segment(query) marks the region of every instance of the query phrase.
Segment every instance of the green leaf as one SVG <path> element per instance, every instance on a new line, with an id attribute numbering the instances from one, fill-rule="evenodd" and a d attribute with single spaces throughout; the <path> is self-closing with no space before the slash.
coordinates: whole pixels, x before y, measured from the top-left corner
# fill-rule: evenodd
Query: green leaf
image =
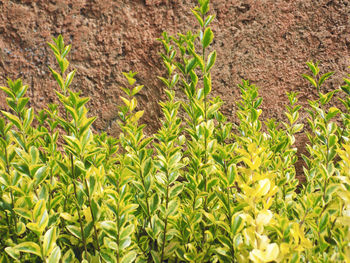
<path id="1" fill-rule="evenodd" d="M 151 199 L 150 206 L 150 213 L 153 214 L 159 207 L 160 202 L 159 195 L 156 193 L 154 193 Z"/>
<path id="2" fill-rule="evenodd" d="M 38 222 L 43 215 L 46 209 L 46 205 L 45 200 L 39 200 L 35 205 L 33 212 L 33 218 L 35 222 Z"/>
<path id="3" fill-rule="evenodd" d="M 127 237 L 125 238 L 120 240 L 119 245 L 119 249 L 122 251 L 127 248 L 131 245 L 131 237 Z"/>
<path id="4" fill-rule="evenodd" d="M 234 218 L 232 226 L 232 231 L 233 235 L 236 235 L 243 227 L 244 222 L 241 216 L 239 215 L 238 215 Z"/>
<path id="5" fill-rule="evenodd" d="M 61 54 L 62 59 L 63 58 L 68 54 L 71 49 L 71 45 L 67 45 L 69 46 L 66 46 L 63 50 Z"/>
<path id="6" fill-rule="evenodd" d="M 117 226 L 115 222 L 111 221 L 104 221 L 100 223 L 101 228 L 108 234 L 111 238 L 116 239 L 118 234 L 117 231 Z"/>
<path id="7" fill-rule="evenodd" d="M 61 256 L 61 252 L 60 247 L 56 246 L 53 250 L 51 254 L 48 259 L 48 263 L 59 263 L 60 261 Z"/>
<path id="8" fill-rule="evenodd" d="M 112 252 L 109 250 L 105 250 L 103 251 L 104 250 L 100 251 L 100 255 L 101 255 L 103 260 L 104 260 L 103 262 L 113 263 L 117 263 L 117 260 L 115 256 L 114 257 L 114 252 Z M 113 249 L 107 245 L 106 245 L 107 247 L 112 249 L 113 250 L 117 250 L 113 248 Z"/>
<path id="9" fill-rule="evenodd" d="M 91 202 L 91 210 L 94 217 L 96 221 L 98 221 L 100 212 L 99 210 L 100 210 L 98 203 L 94 200 L 96 199 L 92 199 Z"/>
<path id="10" fill-rule="evenodd" d="M 151 252 L 152 258 L 154 263 L 161 263 L 161 259 L 159 253 L 153 250 Z"/>
<path id="11" fill-rule="evenodd" d="M 65 90 L 64 82 L 61 75 L 54 70 L 50 67 L 49 68 L 50 70 L 57 82 L 62 90 Z"/>
<path id="12" fill-rule="evenodd" d="M 322 217 L 321 219 L 318 227 L 321 234 L 326 228 L 329 220 L 329 214 L 330 213 L 326 212 L 325 213 Z"/>
<path id="13" fill-rule="evenodd" d="M 15 246 L 14 249 L 19 251 L 21 252 L 34 254 L 42 258 L 40 247 L 39 245 L 33 242 L 24 242 Z"/>
<path id="14" fill-rule="evenodd" d="M 59 64 L 62 74 L 65 72 L 69 65 L 69 61 L 65 58 L 61 59 L 63 58 L 58 58 L 57 60 Z"/>
<path id="15" fill-rule="evenodd" d="M 178 183 L 171 187 L 169 195 L 169 198 L 170 200 L 176 197 L 176 196 L 180 196 L 179 195 L 182 191 L 184 187 L 184 184 L 180 184 Z"/>
<path id="16" fill-rule="evenodd" d="M 179 75 L 178 74 L 174 74 L 174 75 L 171 81 L 170 86 L 172 88 L 175 86 L 178 81 L 179 77 Z"/>
<path id="17" fill-rule="evenodd" d="M 43 253 L 44 257 L 47 257 L 51 252 L 56 244 L 57 232 L 55 227 L 52 227 L 46 232 L 44 236 L 43 247 Z"/>
<path id="18" fill-rule="evenodd" d="M 23 208 L 17 207 L 19 208 L 14 208 L 14 210 L 16 213 L 22 217 L 27 219 L 31 221 L 32 220 L 31 211 L 27 210 L 29 209 Z"/>
<path id="19" fill-rule="evenodd" d="M 204 26 L 205 27 L 207 27 L 212 21 L 215 17 L 215 15 L 210 15 L 205 19 Z"/>
<path id="20" fill-rule="evenodd" d="M 130 89 L 122 87 L 119 88 L 121 89 L 125 92 L 123 93 L 126 93 L 129 97 L 131 92 Z"/>
<path id="21" fill-rule="evenodd" d="M 203 80 L 204 84 L 204 96 L 207 96 L 211 91 L 212 86 L 211 85 L 211 79 L 209 74 L 208 74 L 206 75 L 205 75 Z"/>
<path id="22" fill-rule="evenodd" d="M 228 248 L 231 248 L 232 246 L 231 242 L 232 242 L 229 238 L 223 235 L 219 236 L 218 237 L 219 241 L 225 246 Z M 225 230 L 227 231 L 225 232 L 230 233 L 230 230 L 228 229 Z"/>
<path id="23" fill-rule="evenodd" d="M 16 250 L 12 247 L 6 247 L 5 250 L 5 252 L 9 255 L 14 259 L 18 261 L 19 261 L 20 254 L 18 250 Z M 0 261 L 1 262 L 3 262 L 6 263 L 10 261 Z"/>
<path id="24" fill-rule="evenodd" d="M 299 259 L 300 257 L 298 252 L 294 252 L 291 259 L 290 263 L 298 263 L 299 261 Z"/>
<path id="25" fill-rule="evenodd" d="M 145 177 L 148 175 L 151 170 L 152 166 L 152 158 L 148 158 L 145 162 L 143 166 L 142 174 L 144 178 Z"/>
<path id="26" fill-rule="evenodd" d="M 137 94 L 137 92 L 138 94 L 140 90 L 141 91 L 144 86 L 143 85 L 140 85 L 136 86 L 136 87 L 132 89 L 131 94 L 131 96 L 133 96 Z"/>
<path id="27" fill-rule="evenodd" d="M 166 212 L 166 215 L 169 216 L 173 216 L 177 214 L 178 210 L 179 203 L 177 203 L 179 202 L 175 199 L 169 202 L 168 208 Z"/>
<path id="28" fill-rule="evenodd" d="M 92 231 L 94 223 L 95 222 L 91 221 L 89 223 L 84 225 L 84 229 L 83 230 L 85 239 L 87 240 L 89 238 L 92 233 Z"/>
<path id="29" fill-rule="evenodd" d="M 256 109 L 254 108 L 252 108 L 251 111 L 251 121 L 253 122 L 257 121 L 258 117 L 258 113 Z"/>
<path id="30" fill-rule="evenodd" d="M 16 92 L 16 96 L 18 99 L 22 97 L 26 92 L 28 88 L 28 85 L 24 85 L 22 86 L 21 87 L 22 83 L 19 87 L 18 91 Z"/>
<path id="31" fill-rule="evenodd" d="M 68 225 L 67 228 L 68 231 L 80 240 L 82 240 L 82 238 L 80 228 L 74 225 Z"/>
<path id="32" fill-rule="evenodd" d="M 335 134 L 331 134 L 329 137 L 328 147 L 330 148 L 334 146 L 335 146 L 335 145 L 338 140 L 337 136 Z"/>
<path id="33" fill-rule="evenodd" d="M 5 111 L 1 111 L 4 116 L 13 124 L 20 130 L 22 130 L 22 126 L 21 122 L 18 117 L 12 114 Z"/>
<path id="34" fill-rule="evenodd" d="M 188 262 L 195 262 L 195 257 L 194 253 L 186 253 L 185 255 L 184 253 L 184 257 L 187 261 L 188 259 Z"/>
<path id="35" fill-rule="evenodd" d="M 328 186 L 326 190 L 326 196 L 331 196 L 338 188 L 339 190 L 339 186 L 336 184 L 332 184 Z"/>
<path id="36" fill-rule="evenodd" d="M 191 58 L 186 65 L 185 73 L 189 73 L 196 65 L 197 61 L 196 58 Z"/>
<path id="37" fill-rule="evenodd" d="M 26 230 L 25 224 L 23 222 L 19 222 L 18 221 L 17 226 L 16 232 L 18 236 L 23 234 Z"/>
<path id="38" fill-rule="evenodd" d="M 51 48 L 54 53 L 54 54 L 59 55 L 60 51 L 59 53 L 59 50 L 56 48 L 57 47 L 52 44 L 48 42 L 47 43 L 50 48 Z"/>
<path id="39" fill-rule="evenodd" d="M 168 80 L 162 77 L 158 76 L 159 79 L 168 87 L 170 87 L 170 84 Z"/>
<path id="40" fill-rule="evenodd" d="M 130 72 L 122 72 L 122 73 L 128 81 L 128 82 L 130 86 L 134 84 L 136 81 L 137 80 L 133 77 L 138 73 L 136 72 L 128 71 Z"/>
<path id="41" fill-rule="evenodd" d="M 123 227 L 121 230 L 120 235 L 120 239 L 124 239 L 126 237 L 131 237 L 134 231 L 134 226 L 133 224 L 129 224 L 127 227 Z"/>
<path id="42" fill-rule="evenodd" d="M 68 88 L 70 85 L 74 77 L 76 70 L 71 71 L 66 77 L 65 84 L 65 89 L 69 89 Z"/>
<path id="43" fill-rule="evenodd" d="M 122 257 L 121 262 L 122 263 L 128 263 L 132 262 L 136 259 L 137 253 L 135 251 L 131 251 L 129 252 Z"/>
<path id="44" fill-rule="evenodd" d="M 20 98 L 19 100 L 18 98 L 17 106 L 17 110 L 19 113 L 22 112 L 22 111 L 27 104 L 29 100 L 29 98 Z"/>
<path id="45" fill-rule="evenodd" d="M 306 74 L 302 74 L 303 77 L 310 82 L 313 86 L 317 88 L 318 87 L 316 81 L 310 76 Z"/>
<path id="46" fill-rule="evenodd" d="M 62 52 L 64 47 L 64 43 L 63 36 L 61 34 L 56 38 L 58 39 L 54 39 L 55 42 L 60 52 Z"/>
<path id="47" fill-rule="evenodd" d="M 6 87 L 0 86 L 1 91 L 2 90 L 10 97 L 11 97 L 14 101 L 16 97 L 15 95 L 10 89 Z"/>
<path id="48" fill-rule="evenodd" d="M 217 163 L 223 167 L 225 167 L 225 165 L 222 155 L 218 154 L 213 154 L 212 156 L 213 158 L 216 162 Z"/>
<path id="49" fill-rule="evenodd" d="M 217 54 L 215 50 L 211 52 L 208 56 L 206 67 L 206 72 L 210 72 L 209 71 L 215 63 Z"/>
<path id="50" fill-rule="evenodd" d="M 62 259 L 62 263 L 69 263 L 74 262 L 72 261 L 76 258 L 74 253 L 72 249 L 69 249 L 65 254 Z"/>
<path id="51" fill-rule="evenodd" d="M 201 1 L 200 10 L 203 15 L 205 15 L 209 10 L 209 0 L 203 0 Z"/>
<path id="52" fill-rule="evenodd" d="M 228 180 L 229 186 L 232 186 L 234 184 L 235 178 L 237 174 L 237 170 L 235 165 L 230 165 L 228 168 Z"/>
<path id="53" fill-rule="evenodd" d="M 204 71 L 205 67 L 204 69 L 204 62 L 201 56 L 198 55 L 193 49 L 189 48 L 189 52 L 195 57 L 197 62 L 198 62 L 199 65 L 201 70 Z M 196 74 L 192 71 L 189 71 L 194 73 L 192 75 L 190 74 L 192 80 L 193 82 L 192 76 L 194 74 Z"/>
<path id="54" fill-rule="evenodd" d="M 84 97 L 82 98 L 77 98 L 76 108 L 79 109 L 89 101 L 91 99 L 88 97 Z"/>
<path id="55" fill-rule="evenodd" d="M 43 214 L 42 215 L 40 219 L 37 223 L 38 227 L 39 227 L 38 230 L 42 233 L 45 229 L 48 224 L 49 218 L 49 216 L 46 209 L 45 209 Z"/>
<path id="56" fill-rule="evenodd" d="M 96 178 L 94 174 L 91 174 L 89 178 L 89 195 L 92 195 L 94 193 L 96 184 Z"/>
<path id="57" fill-rule="evenodd" d="M 319 86 L 321 86 L 325 80 L 326 80 L 334 74 L 334 72 L 330 72 L 323 74 L 319 80 L 318 83 Z"/>
<path id="58" fill-rule="evenodd" d="M 328 111 L 328 113 L 326 115 L 326 120 L 328 121 L 335 117 L 339 112 L 340 114 L 340 110 L 339 109 L 335 107 L 331 107 Z"/>
<path id="59" fill-rule="evenodd" d="M 42 166 L 44 167 L 40 167 L 36 172 L 34 176 L 36 186 L 38 186 L 45 180 L 48 175 L 47 170 L 49 169 L 47 169 L 48 167 L 46 166 Z"/>
<path id="60" fill-rule="evenodd" d="M 319 73 L 319 69 L 317 64 L 319 63 L 316 63 L 316 66 L 311 60 L 310 62 L 306 62 L 306 63 L 309 68 L 313 73 L 314 77 L 315 76 Z"/>
<path id="61" fill-rule="evenodd" d="M 79 135 L 82 136 L 85 132 L 86 131 L 89 129 L 92 124 L 96 119 L 96 117 L 92 117 L 87 119 L 86 119 L 84 123 L 80 128 L 79 131 Z"/>
<path id="62" fill-rule="evenodd" d="M 209 27 L 205 29 L 202 42 L 203 48 L 204 48 L 208 47 L 211 43 L 214 37 L 214 35 L 211 29 Z"/>
<path id="63" fill-rule="evenodd" d="M 121 96 L 120 97 L 124 103 L 125 103 L 128 108 L 130 108 L 130 100 L 127 99 Z"/>
<path id="64" fill-rule="evenodd" d="M 342 90 L 348 95 L 350 95 L 350 85 L 343 85 L 345 86 L 341 86 L 341 90 Z"/>
<path id="65" fill-rule="evenodd" d="M 203 19 L 201 17 L 199 13 L 198 15 L 198 12 L 194 10 L 192 10 L 192 12 L 195 16 L 201 27 L 205 26 L 204 25 Z"/>
<path id="66" fill-rule="evenodd" d="M 172 168 L 176 167 L 176 166 L 180 161 L 182 157 L 181 153 L 179 152 L 177 152 L 173 154 L 170 158 L 168 162 L 169 169 L 170 168 Z"/>
<path id="67" fill-rule="evenodd" d="M 207 184 L 207 187 L 208 191 L 211 191 L 212 188 L 219 183 L 219 179 L 217 178 L 213 178 L 209 180 Z"/>
<path id="68" fill-rule="evenodd" d="M 34 117 L 34 110 L 32 108 L 28 108 L 30 109 L 26 110 L 25 114 L 25 118 L 23 122 L 23 126 L 24 130 L 26 130 L 27 132 L 27 130 L 33 121 Z"/>

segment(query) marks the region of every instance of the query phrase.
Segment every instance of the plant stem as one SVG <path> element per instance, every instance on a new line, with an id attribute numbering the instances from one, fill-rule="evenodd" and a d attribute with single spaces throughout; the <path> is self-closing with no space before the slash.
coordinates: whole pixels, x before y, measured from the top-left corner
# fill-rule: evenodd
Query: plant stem
<path id="1" fill-rule="evenodd" d="M 11 212 L 14 222 L 15 228 L 14 235 L 14 239 L 16 243 L 17 241 L 17 220 L 14 210 L 14 198 L 13 194 L 12 189 L 10 189 L 11 203 L 12 210 Z"/>
<path id="2" fill-rule="evenodd" d="M 207 95 L 204 91 L 204 120 L 206 128 L 207 130 Z M 208 157 L 207 154 L 207 146 L 208 142 L 207 141 L 207 137 L 205 133 L 204 136 L 204 164 L 208 163 L 207 162 Z M 207 175 L 205 171 L 203 172 L 204 186 L 204 192 L 207 192 Z M 203 236 L 202 245 L 206 242 L 205 232 L 207 229 L 207 228 L 204 224 L 203 228 L 202 235 Z M 207 196 L 205 196 L 204 201 L 203 208 L 206 213 L 208 209 L 207 206 Z M 202 46 L 202 58 L 204 62 L 205 60 L 205 48 L 203 44 Z M 205 27 L 203 23 L 202 29 L 203 37 L 204 38 Z M 205 76 L 207 72 L 206 71 L 205 65 L 204 64 L 204 69 L 203 76 Z M 202 20 L 205 21 L 205 17 L 203 13 L 202 18 Z M 205 220 L 204 223 L 205 225 Z"/>
<path id="3" fill-rule="evenodd" d="M 82 237 L 83 247 L 84 245 L 85 256 L 87 256 L 87 249 L 86 242 L 84 234 L 83 226 L 82 221 L 79 204 L 78 203 L 78 199 L 75 179 L 74 176 L 74 167 L 73 158 L 72 154 L 70 154 L 71 164 L 71 170 L 73 179 L 72 180 L 74 188 L 74 192 L 77 203 L 77 211 L 79 219 L 80 229 Z"/>
<path id="4" fill-rule="evenodd" d="M 98 232 L 97 231 L 96 226 L 95 222 L 96 224 L 96 219 L 94 214 L 92 210 L 91 202 L 91 198 L 86 178 L 84 178 L 84 179 L 86 190 L 88 197 L 88 202 L 90 210 L 91 216 L 92 216 L 94 232 L 96 240 L 96 246 L 98 251 L 100 251 L 99 240 Z"/>
<path id="5" fill-rule="evenodd" d="M 168 217 L 166 214 L 165 223 L 163 235 L 163 238 L 161 254 L 161 258 L 160 262 L 162 262 L 164 257 L 164 253 L 166 238 L 167 225 L 168 221 Z M 167 213 L 169 198 L 169 184 L 167 184 L 166 195 L 166 211 L 165 209 L 166 213 Z"/>
<path id="6" fill-rule="evenodd" d="M 228 216 L 229 224 L 231 227 L 232 221 L 231 207 L 230 202 L 230 188 L 226 188 L 227 199 L 228 205 Z M 232 259 L 233 261 L 234 259 L 234 250 L 233 241 L 233 237 L 232 235 L 231 243 L 232 247 L 230 248 Z M 226 177 L 228 177 L 227 170 L 227 165 L 226 161 L 224 161 L 224 165 L 225 165 L 224 169 Z"/>
<path id="7" fill-rule="evenodd" d="M 148 221 L 151 225 L 151 218 L 149 205 L 148 198 L 148 193 L 145 193 L 147 210 L 147 215 L 148 213 L 147 218 Z M 148 260 L 150 263 L 152 258 L 151 252 L 154 248 L 154 243 L 151 238 L 149 242 L 150 246 L 150 248 Z M 140 176 L 144 189 L 146 189 L 145 184 L 144 178 L 142 172 L 142 170 L 140 170 Z"/>
<path id="8" fill-rule="evenodd" d="M 11 205 L 12 211 L 11 210 L 11 215 L 13 219 L 15 227 L 14 234 L 14 240 L 17 244 L 17 233 L 16 235 L 17 229 L 17 220 L 16 215 L 14 211 L 14 198 L 12 188 L 10 188 Z M 5 145 L 4 149 L 5 150 L 6 168 L 6 172 L 11 178 L 10 172 L 10 168 L 9 164 L 8 157 L 7 147 Z"/>
<path id="9" fill-rule="evenodd" d="M 120 208 L 119 210 L 120 202 L 119 204 L 120 198 L 118 198 L 117 209 L 118 214 L 116 219 L 117 221 L 117 244 L 119 249 L 119 244 L 120 240 L 119 235 L 120 237 L 120 230 L 119 223 L 120 225 L 119 218 L 119 214 Z M 117 256 L 117 263 L 121 262 L 120 261 L 120 254 L 118 249 Z M 120 189 L 119 186 L 119 180 L 118 182 L 118 196 L 119 194 Z"/>

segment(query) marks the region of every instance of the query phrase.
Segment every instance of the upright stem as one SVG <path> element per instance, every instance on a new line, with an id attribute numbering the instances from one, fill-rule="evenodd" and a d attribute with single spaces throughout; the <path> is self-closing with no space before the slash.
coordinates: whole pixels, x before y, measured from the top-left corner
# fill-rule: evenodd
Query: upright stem
<path id="1" fill-rule="evenodd" d="M 117 243 L 119 248 L 120 237 L 119 239 L 120 232 L 120 228 L 119 226 L 120 224 L 119 219 L 119 215 L 120 207 L 119 209 L 120 204 L 119 201 L 120 203 L 120 198 L 118 198 L 117 208 L 117 212 L 118 214 L 116 219 L 117 221 Z M 118 249 L 117 256 L 117 263 L 121 262 L 120 261 L 120 254 Z M 120 194 L 119 191 L 120 191 L 119 186 L 119 181 L 118 184 L 118 195 Z"/>
<path id="2" fill-rule="evenodd" d="M 204 97 L 204 120 L 206 127 L 207 125 L 207 94 L 205 94 Z M 207 154 L 207 138 L 205 134 L 204 139 L 204 164 L 208 163 L 207 162 L 208 157 Z M 207 175 L 205 171 L 204 171 L 203 175 L 204 179 L 204 191 L 207 192 Z M 206 225 L 205 227 L 204 225 L 202 233 L 203 238 L 202 243 L 203 245 L 206 241 L 205 234 L 205 232 L 207 229 Z M 207 195 L 206 197 L 205 195 L 203 208 L 206 213 L 207 211 Z M 205 48 L 203 44 L 202 49 L 202 58 L 204 62 L 205 60 Z M 204 38 L 205 27 L 203 24 L 202 28 L 203 38 Z M 204 65 L 204 69 L 203 76 L 207 75 L 206 74 L 206 69 Z M 203 13 L 202 18 L 202 20 L 205 21 L 205 17 Z"/>
<path id="3" fill-rule="evenodd" d="M 162 247 L 161 258 L 160 262 L 163 262 L 164 254 L 165 245 L 166 239 L 166 234 L 167 228 L 168 218 L 166 215 L 165 222 L 165 223 L 163 235 Z M 166 212 L 168 208 L 169 196 L 169 184 L 167 184 L 166 195 Z"/>
<path id="4" fill-rule="evenodd" d="M 77 209 L 79 220 L 80 228 L 82 239 L 83 244 L 85 253 L 85 256 L 87 256 L 87 249 L 86 242 L 84 234 L 83 226 L 82 221 L 80 210 L 80 208 L 78 204 L 77 205 Z M 71 164 L 71 170 L 73 179 L 72 180 L 74 188 L 74 191 L 75 197 L 78 203 L 78 198 L 77 193 L 76 184 L 74 176 L 74 167 L 73 158 L 72 154 L 70 154 Z"/>
<path id="5" fill-rule="evenodd" d="M 228 215 L 229 225 L 233 224 L 232 223 L 231 205 L 230 202 L 230 188 L 228 187 L 227 186 L 226 190 L 228 206 Z M 231 252 L 232 260 L 234 260 L 234 251 L 233 240 L 231 240 L 231 245 L 232 247 L 230 248 Z M 226 177 L 228 177 L 227 170 L 227 164 L 225 160 L 224 162 L 225 166 L 224 169 Z"/>
<path id="6" fill-rule="evenodd" d="M 207 96 L 205 93 L 204 98 L 204 117 L 205 125 L 207 122 Z M 206 136 L 204 137 L 205 141 L 205 152 L 204 161 L 206 164 L 207 160 L 207 138 Z M 202 50 L 202 58 L 204 62 L 205 60 L 205 48 L 203 45 Z M 207 179 L 205 175 L 204 181 L 205 179 L 205 191 L 207 190 L 206 187 L 207 189 L 206 179 Z M 204 34 L 205 28 L 203 24 L 202 31 L 204 36 Z M 206 75 L 206 69 L 204 66 L 204 70 L 203 75 Z M 205 21 L 205 17 L 203 14 L 202 17 L 203 21 Z"/>
<path id="7" fill-rule="evenodd" d="M 16 235 L 17 229 L 17 220 L 16 215 L 14 211 L 14 197 L 13 192 L 11 187 L 10 190 L 11 204 L 12 212 L 11 210 L 11 215 L 13 219 L 15 228 L 14 233 L 14 240 L 17 244 L 17 233 Z M 8 157 L 7 147 L 5 145 L 4 149 L 5 150 L 6 168 L 6 172 L 10 177 L 10 168 L 9 164 Z"/>
<path id="8" fill-rule="evenodd" d="M 86 178 L 84 178 L 84 179 L 86 190 L 88 197 L 88 201 L 90 209 L 91 216 L 92 216 L 94 232 L 96 240 L 96 246 L 98 251 L 100 251 L 99 240 L 99 238 L 95 223 L 96 223 L 95 215 L 94 214 L 92 210 L 91 201 L 91 199 Z"/>
<path id="9" fill-rule="evenodd" d="M 14 198 L 13 193 L 11 188 L 10 193 L 11 199 L 12 215 L 14 222 L 15 226 L 14 237 L 15 242 L 17 242 L 17 221 L 16 216 L 14 210 Z"/>
<path id="10" fill-rule="evenodd" d="M 148 198 L 148 193 L 145 193 L 146 197 L 146 199 L 147 213 L 148 214 L 147 217 L 148 222 L 151 224 L 151 218 L 149 205 Z M 152 258 L 151 254 L 151 250 L 155 249 L 154 248 L 154 242 L 152 242 L 152 239 L 150 239 L 149 244 L 150 244 L 150 248 L 148 261 L 151 262 Z M 141 170 L 140 172 L 140 176 L 144 189 L 146 189 L 145 184 L 144 178 Z"/>

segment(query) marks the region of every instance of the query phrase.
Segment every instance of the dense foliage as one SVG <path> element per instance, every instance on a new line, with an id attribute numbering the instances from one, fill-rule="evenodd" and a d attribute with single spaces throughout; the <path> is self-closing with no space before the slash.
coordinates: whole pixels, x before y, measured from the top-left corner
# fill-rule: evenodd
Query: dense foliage
<path id="1" fill-rule="evenodd" d="M 165 32 L 161 39 L 165 51 L 161 54 L 168 74 L 160 78 L 164 83 L 167 100 L 160 103 L 163 114 L 162 126 L 154 136 L 146 136 L 139 120 L 145 112 L 138 110 L 135 94 L 142 92 L 142 86 L 136 84 L 135 72 L 124 73 L 130 87 L 121 88 L 125 95 L 121 98 L 124 104 L 119 109 L 119 125 L 122 131 L 118 138 L 93 133 L 91 126 L 95 118 L 89 117 L 86 105 L 89 99 L 69 88 L 76 70 L 67 73 L 70 45 L 65 46 L 61 35 L 49 45 L 58 61 L 58 69 L 50 69 L 60 88 L 56 93 L 62 105 L 51 105 L 35 114 L 34 109 L 28 106 L 27 87 L 19 80 L 8 80 L 8 87 L 0 87 L 7 95 L 8 111 L 2 111 L 0 122 L 0 262 L 180 262 L 350 262 L 350 84 L 350 79 L 338 90 L 323 94 L 321 89 L 332 72 L 320 75 L 318 64 L 307 63 L 312 73 L 304 76 L 318 91 L 319 99 L 310 101 L 307 110 L 298 105 L 297 93 L 288 93 L 289 104 L 286 108 L 286 121 L 281 123 L 271 120 L 263 122 L 259 119 L 261 99 L 255 86 L 244 80 L 239 86 L 241 98 L 237 103 L 238 126 L 229 122 L 220 111 L 223 100 L 211 96 L 211 71 L 216 59 L 216 51 L 207 51 L 213 39 L 213 32 L 209 26 L 214 18 L 209 12 L 209 0 L 199 0 L 199 5 L 192 11 L 200 26 L 199 32 L 170 36 Z M 295 134 L 305 130 L 309 139 L 304 170 L 306 182 L 300 185 L 296 178 L 295 165 L 296 161 Z M 298 122 L 299 112 L 305 110 L 309 113 L 307 130 Z M 332 106 L 332 96 L 340 90 L 343 110 Z M 184 96 L 176 97 L 176 92 L 183 92 Z"/>

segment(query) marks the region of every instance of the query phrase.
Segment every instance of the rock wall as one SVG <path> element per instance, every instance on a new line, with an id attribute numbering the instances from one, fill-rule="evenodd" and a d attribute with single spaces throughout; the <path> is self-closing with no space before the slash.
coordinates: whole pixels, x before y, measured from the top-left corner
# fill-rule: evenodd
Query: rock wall
<path id="1" fill-rule="evenodd" d="M 73 46 L 69 57 L 72 67 L 77 68 L 74 89 L 83 91 L 83 95 L 92 97 L 89 105 L 91 112 L 99 117 L 95 125 L 96 130 L 103 130 L 116 135 L 118 131 L 114 121 L 117 117 L 117 106 L 121 103 L 119 86 L 124 83 L 121 71 L 138 71 L 138 82 L 146 86 L 139 96 L 139 107 L 145 110 L 144 122 L 148 124 L 147 132 L 155 131 L 159 126 L 160 112 L 157 101 L 163 97 L 162 85 L 156 77 L 165 73 L 158 53 L 163 49 L 156 39 L 165 30 L 172 34 L 193 29 L 197 24 L 190 10 L 197 4 L 194 0 L 0 0 L 0 84 L 5 85 L 7 77 L 14 78 L 23 78 L 24 82 L 30 85 L 29 94 L 34 105 L 40 107 L 49 102 L 57 101 L 53 92 L 57 87 L 48 69 L 47 65 L 55 65 L 54 59 L 46 43 L 52 37 L 62 33 L 65 40 Z M 300 92 L 299 97 L 301 103 L 305 105 L 310 98 L 315 98 L 315 91 L 302 79 L 301 74 L 308 70 L 304 62 L 309 60 L 320 61 L 324 72 L 334 69 L 335 73 L 326 89 L 333 89 L 340 85 L 350 63 L 350 0 L 211 0 L 211 13 L 217 14 L 212 26 L 215 36 L 213 48 L 217 50 L 218 56 L 216 66 L 213 72 L 213 94 L 222 96 L 225 102 L 224 111 L 229 117 L 234 115 L 235 103 L 239 95 L 238 83 L 244 78 L 259 86 L 263 100 L 263 117 L 283 119 L 284 108 L 287 102 L 285 93 L 292 90 Z M 0 107 L 5 105 L 5 94 L 0 94 Z M 304 144 L 302 137 L 298 144 Z"/>

